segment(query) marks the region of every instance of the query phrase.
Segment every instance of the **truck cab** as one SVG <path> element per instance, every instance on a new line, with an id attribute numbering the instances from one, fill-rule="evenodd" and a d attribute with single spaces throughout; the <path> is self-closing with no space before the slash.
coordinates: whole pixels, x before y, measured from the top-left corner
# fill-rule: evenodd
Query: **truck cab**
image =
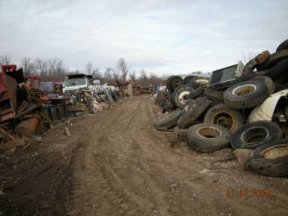
<path id="1" fill-rule="evenodd" d="M 66 92 L 78 90 L 83 88 L 87 88 L 90 85 L 92 85 L 92 77 L 91 75 L 81 74 L 69 74 L 71 75 L 67 75 L 65 78 L 63 86 L 63 93 L 68 93 Z"/>

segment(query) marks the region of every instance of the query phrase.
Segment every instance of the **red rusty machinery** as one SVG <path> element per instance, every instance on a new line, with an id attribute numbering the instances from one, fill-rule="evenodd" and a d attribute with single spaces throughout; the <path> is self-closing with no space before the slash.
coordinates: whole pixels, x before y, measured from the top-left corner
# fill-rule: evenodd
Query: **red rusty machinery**
<path id="1" fill-rule="evenodd" d="M 15 117 L 16 113 L 16 98 L 17 84 L 15 79 L 7 75 L 7 74 L 3 72 L 1 73 L 0 74 L 0 122 L 2 122 L 6 121 Z"/>
<path id="2" fill-rule="evenodd" d="M 1 68 L 2 72 L 8 73 L 6 72 L 15 72 L 17 68 L 17 66 L 13 64 L 4 64 L 0 66 L 2 67 Z"/>
<path id="3" fill-rule="evenodd" d="M 26 83 L 27 88 L 30 89 L 39 89 L 40 87 L 40 80 L 39 76 L 35 75 L 30 75 L 32 76 L 27 76 L 25 77 Z"/>

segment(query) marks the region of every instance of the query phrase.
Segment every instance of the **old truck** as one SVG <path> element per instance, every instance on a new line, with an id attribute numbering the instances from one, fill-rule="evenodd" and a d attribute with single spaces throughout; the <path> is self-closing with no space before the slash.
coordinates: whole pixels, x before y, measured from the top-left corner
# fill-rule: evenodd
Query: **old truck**
<path id="1" fill-rule="evenodd" d="M 72 92 L 76 90 L 87 88 L 89 86 L 93 84 L 92 79 L 92 75 L 80 74 L 70 74 L 65 77 L 63 88 L 63 93 L 66 94 L 70 92 Z"/>

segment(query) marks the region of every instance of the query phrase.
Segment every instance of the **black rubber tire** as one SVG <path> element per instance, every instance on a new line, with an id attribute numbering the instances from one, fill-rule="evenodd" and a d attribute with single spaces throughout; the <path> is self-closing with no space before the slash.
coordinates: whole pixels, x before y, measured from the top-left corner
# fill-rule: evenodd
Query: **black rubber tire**
<path id="1" fill-rule="evenodd" d="M 268 95 L 270 95 L 274 93 L 275 89 L 275 85 L 273 81 L 270 77 L 265 76 L 261 76 L 256 79 L 262 80 L 260 79 L 264 80 L 266 86 L 268 91 Z"/>
<path id="2" fill-rule="evenodd" d="M 241 109 L 252 108 L 260 104 L 268 97 L 271 90 L 269 90 L 267 84 L 266 86 L 267 79 L 265 78 L 259 77 L 245 82 L 236 84 L 225 90 L 224 95 L 223 93 L 224 103 L 229 107 L 235 109 Z"/>
<path id="3" fill-rule="evenodd" d="M 238 77 L 233 81 L 233 85 L 236 84 L 244 82 L 252 79 L 257 77 L 257 73 L 256 73 L 252 72 L 254 73 L 249 73 L 242 76 Z"/>
<path id="4" fill-rule="evenodd" d="M 280 76 L 275 79 L 274 80 L 275 88 L 276 92 L 286 89 L 288 89 L 288 76 Z"/>
<path id="5" fill-rule="evenodd" d="M 286 76 L 284 75 L 288 76 L 288 58 L 286 59 L 284 59 L 278 63 L 273 67 L 268 70 L 265 71 L 264 75 L 271 78 L 272 79 L 274 79 L 280 76 Z"/>
<path id="6" fill-rule="evenodd" d="M 248 74 L 253 73 L 253 71 L 257 66 L 259 67 L 257 64 L 257 63 L 254 58 L 252 59 L 247 63 L 246 64 L 243 70 L 243 74 Z"/>
<path id="7" fill-rule="evenodd" d="M 200 124 L 196 124 L 189 127 L 188 132 L 188 145 L 193 149 L 200 152 L 213 152 L 219 150 L 220 150 L 229 146 L 229 142 L 231 135 L 229 131 L 225 128 L 221 127 L 222 126 L 206 123 L 202 123 Z"/>
<path id="8" fill-rule="evenodd" d="M 169 90 L 173 93 L 175 89 L 179 86 L 183 85 L 183 79 L 179 76 L 171 76 L 167 79 L 166 84 L 166 86 L 168 90 Z"/>
<path id="9" fill-rule="evenodd" d="M 197 78 L 194 79 L 192 79 L 188 81 L 187 85 L 195 89 L 199 88 L 200 87 L 202 86 L 200 84 L 195 82 L 195 81 Z"/>
<path id="10" fill-rule="evenodd" d="M 166 114 L 164 114 L 155 119 L 154 124 L 155 128 L 158 130 L 166 130 L 172 128 L 177 125 L 178 118 L 179 118 L 182 112 L 183 111 L 179 110 L 180 109 L 176 110 Z"/>
<path id="11" fill-rule="evenodd" d="M 204 90 L 201 86 L 193 90 L 189 96 L 190 99 L 194 99 L 198 97 L 203 95 L 204 91 Z"/>
<path id="12" fill-rule="evenodd" d="M 166 81 L 166 88 L 171 91 L 172 87 L 172 80 L 174 76 L 169 76 Z"/>
<path id="13" fill-rule="evenodd" d="M 284 115 L 287 120 L 288 118 L 288 106 L 287 104 L 284 108 Z"/>
<path id="14" fill-rule="evenodd" d="M 195 123 L 196 120 L 201 117 L 208 108 L 211 102 L 207 97 L 200 97 L 195 100 L 191 100 L 187 102 L 185 107 L 184 107 L 181 115 L 178 120 L 177 125 L 180 128 L 187 128 L 194 123 Z"/>
<path id="15" fill-rule="evenodd" d="M 161 105 L 162 100 L 170 100 L 171 102 L 171 96 L 170 92 L 166 90 L 163 90 L 158 92 L 156 97 L 155 100 L 155 105 Z"/>
<path id="16" fill-rule="evenodd" d="M 272 54 L 264 64 L 258 67 L 258 71 L 262 70 L 266 70 L 270 69 L 278 63 L 284 59 L 287 59 L 288 57 L 288 49 L 284 49 L 282 50 L 281 50 L 277 52 Z"/>
<path id="17" fill-rule="evenodd" d="M 274 177 L 287 177 L 288 175 L 288 139 L 286 138 L 287 139 L 278 140 L 268 143 L 262 146 L 257 148 L 248 162 L 248 166 L 253 170 L 258 173 L 262 175 Z"/>
<path id="18" fill-rule="evenodd" d="M 282 132 L 280 127 L 275 122 L 263 121 L 257 121 L 259 122 L 254 122 L 246 124 L 238 129 L 234 134 L 232 137 L 231 142 L 231 146 L 235 149 L 241 148 L 248 149 L 254 149 L 267 143 L 269 143 L 274 140 L 280 139 L 282 136 Z"/>
<path id="19" fill-rule="evenodd" d="M 233 134 L 243 125 L 243 118 L 240 112 L 236 110 L 233 110 L 228 107 L 224 104 L 219 104 L 210 108 L 206 113 L 204 117 L 204 123 L 207 123 L 216 124 L 226 128 L 227 129 Z"/>
<path id="20" fill-rule="evenodd" d="M 272 78 L 274 80 L 275 88 L 276 92 L 288 88 L 288 58 L 283 60 L 270 69 L 266 71 L 265 72 L 265 76 Z"/>
<path id="21" fill-rule="evenodd" d="M 194 80 L 197 79 L 197 76 L 189 75 L 190 76 L 186 76 L 183 81 L 185 83 L 183 84 L 188 84 L 189 82 Z"/>
<path id="22" fill-rule="evenodd" d="M 223 102 L 223 91 L 219 91 L 215 89 L 211 88 L 208 88 L 208 87 L 204 89 L 204 96 L 206 96 L 211 100 L 221 102 Z"/>
<path id="23" fill-rule="evenodd" d="M 288 49 L 288 39 L 284 41 L 277 47 L 276 52 L 278 52 L 285 49 Z"/>
<path id="24" fill-rule="evenodd" d="M 198 89 L 193 89 L 193 88 L 187 85 L 183 85 L 176 88 L 172 95 L 172 100 L 175 106 L 176 106 L 179 108 L 183 108 L 185 105 L 187 100 L 192 99 L 193 99 L 196 97 L 197 97 L 203 93 L 203 91 L 202 87 L 196 88 Z"/>
<path id="25" fill-rule="evenodd" d="M 157 105 L 164 109 L 164 111 L 168 111 L 169 112 L 173 110 L 174 108 L 173 103 L 172 105 L 172 100 L 171 93 L 167 90 L 162 91 L 158 92 L 157 96 L 155 100 L 155 105 Z"/>

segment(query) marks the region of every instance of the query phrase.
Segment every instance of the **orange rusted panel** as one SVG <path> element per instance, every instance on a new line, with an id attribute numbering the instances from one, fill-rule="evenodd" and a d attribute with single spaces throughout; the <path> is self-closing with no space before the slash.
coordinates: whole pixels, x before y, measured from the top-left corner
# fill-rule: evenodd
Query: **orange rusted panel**
<path id="1" fill-rule="evenodd" d="M 37 134 L 38 130 L 39 131 L 41 123 L 41 121 L 39 117 L 35 116 L 36 117 L 32 117 L 25 119 L 18 124 L 15 129 L 15 132 L 20 135 L 32 135 Z"/>

